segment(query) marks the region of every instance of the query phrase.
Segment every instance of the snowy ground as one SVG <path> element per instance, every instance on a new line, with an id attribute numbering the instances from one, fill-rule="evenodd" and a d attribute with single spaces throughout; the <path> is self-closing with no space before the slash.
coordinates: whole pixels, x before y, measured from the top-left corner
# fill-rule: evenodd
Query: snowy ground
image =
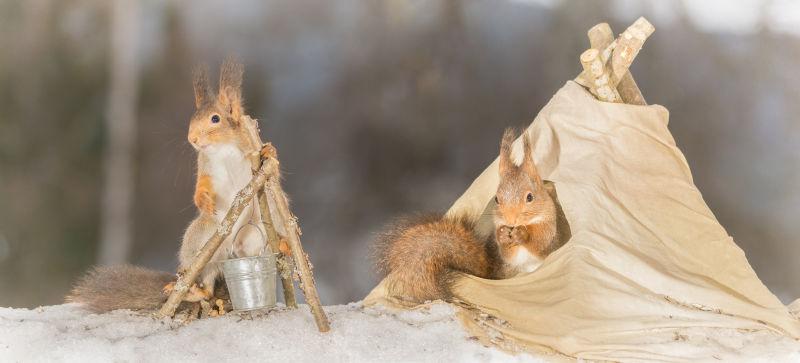
<path id="1" fill-rule="evenodd" d="M 126 311 L 117 311 L 103 315 L 90 314 L 72 304 L 32 309 L 0 308 L 0 362 L 31 361 L 117 362 L 122 361 L 215 362 L 246 361 L 315 362 L 368 362 L 519 361 L 540 361 L 529 355 L 515 357 L 494 349 L 486 348 L 471 340 L 455 319 L 452 308 L 444 304 L 433 305 L 428 311 L 412 311 L 399 313 L 363 308 L 358 302 L 347 305 L 325 307 L 333 326 L 329 333 L 318 333 L 308 309 L 274 311 L 266 315 L 256 316 L 228 314 L 222 317 L 205 319 L 182 325 L 169 320 L 158 320 Z"/>
<path id="2" fill-rule="evenodd" d="M 363 308 L 359 302 L 346 305 L 325 307 L 333 327 L 329 333 L 318 333 L 306 305 L 297 310 L 278 309 L 267 314 L 231 314 L 221 317 L 204 319 L 185 324 L 169 319 L 160 320 L 127 311 L 118 311 L 103 315 L 91 314 L 71 304 L 32 309 L 0 308 L 0 362 L 59 361 L 86 362 L 251 362 L 464 362 L 540 362 L 546 360 L 528 355 L 512 356 L 495 349 L 485 348 L 470 338 L 455 319 L 453 309 L 447 304 L 435 304 L 426 310 L 397 313 L 381 309 Z M 742 332 L 734 330 L 710 330 L 706 328 L 689 328 L 677 336 L 670 347 L 686 353 L 711 346 L 718 348 L 722 360 L 757 362 L 800 362 L 800 342 L 768 332 Z"/>

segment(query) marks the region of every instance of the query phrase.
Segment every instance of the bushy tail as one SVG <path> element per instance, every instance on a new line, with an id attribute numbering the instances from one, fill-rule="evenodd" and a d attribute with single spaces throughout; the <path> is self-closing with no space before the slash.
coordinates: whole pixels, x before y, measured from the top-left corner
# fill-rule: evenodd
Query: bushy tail
<path id="1" fill-rule="evenodd" d="M 445 218 L 438 216 L 428 216 L 410 219 L 404 219 L 391 225 L 379 237 L 375 246 L 376 263 L 379 271 L 386 276 L 390 294 L 399 299 L 418 303 L 439 299 L 448 300 L 452 298 L 451 287 L 457 272 L 462 272 L 485 278 L 492 278 L 496 268 L 497 254 L 494 244 L 480 239 L 475 234 L 473 225 L 465 220 Z"/>
<path id="2" fill-rule="evenodd" d="M 108 267 L 95 267 L 86 273 L 74 286 L 70 294 L 66 297 L 66 301 L 83 304 L 87 309 L 97 313 L 101 313 L 119 309 L 144 310 L 154 310 L 164 303 L 167 297 L 162 291 L 165 285 L 175 280 L 174 275 L 165 272 L 155 271 L 131 265 L 121 265 Z"/>

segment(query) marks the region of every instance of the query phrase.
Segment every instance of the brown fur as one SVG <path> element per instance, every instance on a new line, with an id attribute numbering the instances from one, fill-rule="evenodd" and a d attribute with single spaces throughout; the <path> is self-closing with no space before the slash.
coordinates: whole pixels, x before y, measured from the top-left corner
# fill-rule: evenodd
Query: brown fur
<path id="1" fill-rule="evenodd" d="M 511 128 L 505 130 L 501 143 L 499 168 L 500 180 L 496 196 L 495 226 L 496 230 L 495 238 L 500 248 L 500 254 L 506 261 L 515 254 L 517 246 L 525 248 L 534 256 L 543 259 L 558 247 L 557 207 L 538 172 L 532 156 L 532 146 L 527 135 L 523 133 L 524 158 L 518 167 L 511 160 L 512 144 L 518 134 Z M 528 200 L 529 195 L 532 199 Z"/>
<path id="2" fill-rule="evenodd" d="M 259 149 L 260 145 L 252 145 L 246 128 L 241 126 L 244 113 L 241 87 L 243 78 L 244 66 L 232 57 L 227 57 L 220 68 L 218 93 L 216 95 L 211 87 L 206 66 L 196 67 L 193 85 L 196 98 L 196 109 L 190 120 L 188 140 L 198 152 L 197 179 L 194 198 L 199 214 L 186 230 L 179 255 L 180 269 L 188 268 L 198 251 L 219 226 L 219 217 L 225 215 L 227 206 L 219 204 L 221 199 L 231 198 L 240 188 L 229 185 L 216 185 L 213 179 L 212 171 L 226 168 L 213 162 L 204 151 L 208 146 L 229 145 L 235 146 L 244 156 Z M 192 295 L 200 297 L 213 296 L 213 291 L 220 272 L 214 262 L 224 258 L 226 251 L 231 250 L 232 237 L 228 238 L 214 255 L 210 264 L 202 271 L 199 283 L 204 292 Z M 262 154 L 267 155 L 277 154 L 273 146 L 269 145 L 261 149 Z M 215 123 L 211 121 L 214 116 L 219 117 L 219 121 Z M 249 164 L 245 172 L 250 173 Z M 246 210 L 242 215 L 248 215 Z"/>
<path id="3" fill-rule="evenodd" d="M 376 263 L 381 273 L 385 275 L 388 291 L 393 297 L 415 303 L 438 299 L 448 300 L 452 298 L 452 284 L 457 271 L 485 278 L 507 278 L 524 271 L 526 265 L 512 265 L 515 255 L 523 248 L 536 258 L 543 259 L 560 246 L 558 221 L 563 213 L 558 208 L 550 189 L 546 188 L 533 161 L 531 144 L 527 137 L 523 138 L 525 155 L 520 166 L 515 165 L 511 159 L 511 146 L 517 134 L 509 128 L 503 135 L 499 160 L 500 180 L 496 196 L 497 206 L 494 214 L 495 232 L 494 241 L 483 241 L 476 236 L 473 225 L 469 221 L 428 217 L 402 220 L 392 225 L 380 235 L 376 244 Z M 569 237 L 569 228 L 566 224 L 565 234 Z"/>
<path id="4" fill-rule="evenodd" d="M 241 88 L 243 73 L 243 65 L 228 57 L 221 67 L 218 94 L 210 87 L 208 67 L 203 65 L 194 68 L 193 85 L 196 109 L 190 120 L 188 140 L 198 151 L 198 168 L 194 202 L 200 214 L 194 219 L 185 232 L 179 253 L 180 271 L 188 268 L 201 248 L 217 229 L 227 207 L 220 205 L 221 198 L 231 199 L 241 186 L 215 185 L 213 181 L 213 172 L 229 166 L 230 159 L 224 160 L 225 165 L 217 165 L 202 151 L 205 146 L 232 145 L 241 151 L 243 161 L 248 153 L 258 151 L 261 145 L 253 145 L 241 124 L 243 117 L 242 95 Z M 123 308 L 134 309 L 155 309 L 163 302 L 166 296 L 163 290 L 168 292 L 172 287 L 169 282 L 174 280 L 170 274 L 156 272 L 132 266 L 98 267 L 90 271 L 78 282 L 67 300 L 84 304 L 93 311 L 100 312 Z M 216 262 L 226 257 L 233 239 L 229 236 L 201 273 L 198 283 L 190 287 L 190 291 L 185 300 L 194 301 L 211 298 L 215 289 L 220 272 Z M 249 178 L 251 169 L 248 161 L 244 161 L 242 168 L 225 170 L 243 171 Z M 273 147 L 269 145 L 260 150 L 265 156 L 277 154 Z M 211 122 L 214 116 L 219 117 L 219 122 Z"/>
<path id="5" fill-rule="evenodd" d="M 76 283 L 71 292 L 66 298 L 66 302 L 80 303 L 93 312 L 102 313 L 118 309 L 145 310 L 155 310 L 165 301 L 167 296 L 161 291 L 164 286 L 175 279 L 174 275 L 164 272 L 155 271 L 131 265 L 121 265 L 109 267 L 95 267 L 89 271 Z"/>
<path id="6" fill-rule="evenodd" d="M 419 303 L 439 299 L 448 300 L 452 297 L 451 288 L 453 278 L 458 271 L 485 278 L 491 278 L 496 268 L 496 252 L 493 245 L 481 240 L 474 234 L 472 225 L 466 221 L 430 216 L 403 219 L 393 224 L 380 235 L 376 244 L 376 260 L 379 271 L 386 276 L 389 288 L 393 295 L 403 300 Z"/>
<path id="7" fill-rule="evenodd" d="M 207 175 L 199 175 L 196 184 L 196 188 L 193 199 L 198 209 L 205 213 L 212 214 L 215 208 L 214 194 L 211 177 Z"/>

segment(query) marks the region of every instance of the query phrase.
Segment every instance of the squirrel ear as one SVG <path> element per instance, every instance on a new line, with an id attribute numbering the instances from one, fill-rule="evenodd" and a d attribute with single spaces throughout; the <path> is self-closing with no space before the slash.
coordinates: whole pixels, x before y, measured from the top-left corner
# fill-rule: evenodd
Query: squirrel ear
<path id="1" fill-rule="evenodd" d="M 220 79 L 219 102 L 230 111 L 235 121 L 239 120 L 242 113 L 242 104 L 241 87 L 243 75 L 243 65 L 237 61 L 234 57 L 229 57 L 222 63 L 220 74 Z"/>
<path id="2" fill-rule="evenodd" d="M 504 132 L 501 142 L 500 148 L 499 163 L 499 172 L 501 176 L 507 173 L 514 166 L 511 157 L 512 145 L 515 138 L 516 133 L 513 128 L 507 128 Z"/>
<path id="3" fill-rule="evenodd" d="M 522 135 L 524 150 L 524 154 L 523 161 L 521 166 L 530 177 L 535 180 L 536 184 L 541 184 L 542 180 L 539 174 L 536 166 L 533 159 L 533 152 L 531 142 L 528 136 L 527 131 L 523 131 Z"/>
<path id="4" fill-rule="evenodd" d="M 204 64 L 200 64 L 195 66 L 193 70 L 193 85 L 195 97 L 195 103 L 197 109 L 201 108 L 205 103 L 210 102 L 213 98 L 213 92 L 210 86 L 208 76 L 208 66 Z"/>

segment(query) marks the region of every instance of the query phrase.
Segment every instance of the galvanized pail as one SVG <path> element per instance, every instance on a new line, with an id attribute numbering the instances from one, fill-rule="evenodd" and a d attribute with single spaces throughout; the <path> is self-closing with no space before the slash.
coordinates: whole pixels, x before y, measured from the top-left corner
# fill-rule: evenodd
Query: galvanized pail
<path id="1" fill-rule="evenodd" d="M 253 310 L 275 306 L 276 302 L 276 259 L 274 254 L 267 252 L 260 256 L 230 259 L 221 261 L 225 279 L 234 310 L 241 311 Z"/>

